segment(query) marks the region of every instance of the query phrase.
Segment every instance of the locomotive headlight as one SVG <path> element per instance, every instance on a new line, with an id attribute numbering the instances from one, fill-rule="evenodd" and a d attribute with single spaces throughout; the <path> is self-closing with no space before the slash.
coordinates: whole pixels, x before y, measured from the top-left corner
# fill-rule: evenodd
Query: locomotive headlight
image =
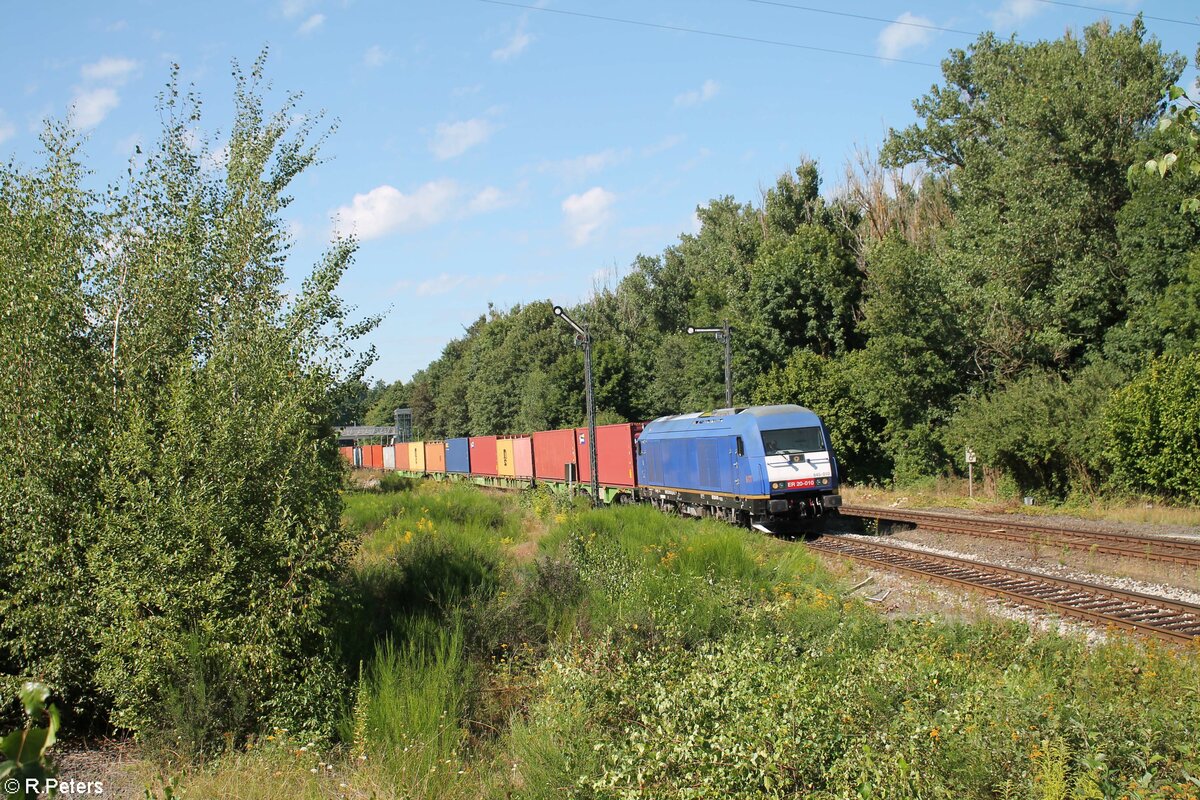
<path id="1" fill-rule="evenodd" d="M 777 482 L 771 485 L 772 489 L 780 489 L 782 488 L 782 484 L 781 484 Z"/>

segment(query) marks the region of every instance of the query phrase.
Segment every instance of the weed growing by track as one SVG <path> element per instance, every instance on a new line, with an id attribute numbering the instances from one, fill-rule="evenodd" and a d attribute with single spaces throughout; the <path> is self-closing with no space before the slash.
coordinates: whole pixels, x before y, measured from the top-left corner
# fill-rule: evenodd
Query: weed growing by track
<path id="1" fill-rule="evenodd" d="M 339 636 L 359 678 L 334 744 L 294 742 L 282 731 L 185 778 L 183 789 L 204 797 L 236 784 L 240 797 L 598 798 L 721 797 L 948 797 L 1195 798 L 1200 767 L 1200 668 L 1195 654 L 1126 642 L 1089 649 L 1081 642 L 1032 632 L 1020 624 L 947 625 L 920 618 L 890 623 L 844 592 L 803 547 L 712 522 L 681 521 L 641 507 L 589 511 L 563 506 L 546 512 L 554 520 L 532 559 L 510 555 L 544 524 L 516 499 L 458 486 L 426 484 L 411 492 L 349 496 L 347 519 L 361 535 L 361 548 L 348 583 L 357 599 Z"/>

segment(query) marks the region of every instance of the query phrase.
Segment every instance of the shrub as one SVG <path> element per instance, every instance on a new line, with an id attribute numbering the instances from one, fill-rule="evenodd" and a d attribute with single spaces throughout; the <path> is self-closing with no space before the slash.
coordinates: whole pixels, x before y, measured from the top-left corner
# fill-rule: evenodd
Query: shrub
<path id="1" fill-rule="evenodd" d="M 1104 407 L 1122 375 L 1111 367 L 1102 364 L 1087 368 L 1068 382 L 1051 373 L 1032 373 L 993 393 L 965 400 L 944 433 L 945 448 L 960 462 L 965 445 L 974 448 L 983 464 L 998 468 L 1012 477 L 1021 492 L 1046 492 L 1055 497 L 1064 497 L 1073 485 L 1097 488 L 1105 476 L 1101 434 Z"/>
<path id="2" fill-rule="evenodd" d="M 1131 489 L 1167 494 L 1193 501 L 1200 501 L 1200 353 L 1184 357 L 1165 357 L 1157 360 L 1114 396 L 1104 417 L 1106 440 L 1105 454 L 1112 467 L 1112 482 L 1118 489 Z"/>

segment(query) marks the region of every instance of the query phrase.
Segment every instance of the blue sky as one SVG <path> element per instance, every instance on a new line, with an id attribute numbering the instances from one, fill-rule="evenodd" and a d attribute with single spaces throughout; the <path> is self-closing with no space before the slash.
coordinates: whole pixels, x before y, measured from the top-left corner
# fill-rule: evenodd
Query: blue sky
<path id="1" fill-rule="evenodd" d="M 1039 0 L 867 2 L 863 0 L 779 0 L 808 10 L 747 0 L 702 1 L 550 0 L 530 9 L 467 0 L 379 3 L 362 0 L 280 0 L 256 3 L 3 3 L 0 103 L 0 157 L 35 164 L 41 120 L 71 114 L 87 135 L 86 158 L 98 186 L 120 178 L 136 143 L 150 143 L 159 132 L 154 100 L 175 62 L 205 100 L 205 127 L 219 148 L 231 107 L 230 59 L 249 65 L 264 46 L 271 47 L 268 73 L 277 89 L 303 91 L 302 109 L 323 111 L 339 125 L 323 151 L 328 160 L 297 180 L 288 217 L 296 243 L 289 272 L 295 280 L 317 259 L 335 227 L 356 232 L 362 243 L 341 294 L 362 313 L 387 313 L 372 339 L 380 354 L 371 376 L 409 379 L 488 307 L 548 298 L 567 305 L 587 297 L 596 282 L 621 276 L 638 252 L 655 254 L 695 226 L 694 207 L 726 194 L 748 202 L 804 157 L 816 158 L 831 193 L 856 148 L 877 148 L 888 128 L 913 122 L 912 102 L 941 78 L 936 65 L 950 47 L 965 47 L 973 37 L 923 26 L 1015 34 L 1023 39 L 1054 38 L 1106 16 L 1119 23 L 1129 17 Z M 1193 0 L 1110 1 L 1086 4 L 1176 20 L 1146 22 L 1166 47 L 1192 57 L 1200 37 L 1200 11 Z M 616 18 L 660 27 L 583 17 L 580 13 Z M 867 58 L 804 48 L 851 51 Z"/>

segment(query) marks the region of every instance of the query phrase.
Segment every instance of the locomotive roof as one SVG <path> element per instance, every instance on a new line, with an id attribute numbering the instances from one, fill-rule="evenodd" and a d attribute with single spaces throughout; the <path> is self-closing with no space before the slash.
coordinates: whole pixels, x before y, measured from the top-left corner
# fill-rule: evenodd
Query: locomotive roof
<path id="1" fill-rule="evenodd" d="M 693 432 L 716 429 L 726 432 L 741 432 L 757 430 L 771 430 L 819 425 L 819 417 L 809 409 L 796 405 L 787 404 L 717 409 L 709 411 L 661 417 L 648 424 L 642 434 Z"/>

